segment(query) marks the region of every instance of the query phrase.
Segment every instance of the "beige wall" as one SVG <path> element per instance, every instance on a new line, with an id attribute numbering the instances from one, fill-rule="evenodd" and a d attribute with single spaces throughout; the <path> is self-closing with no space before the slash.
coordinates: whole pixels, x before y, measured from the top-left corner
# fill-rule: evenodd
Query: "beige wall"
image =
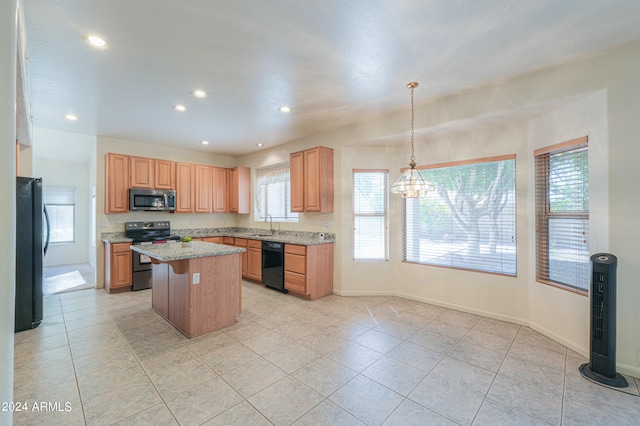
<path id="1" fill-rule="evenodd" d="M 0 197 L 3 201 L 0 205 L 0 239 L 4 242 L 0 246 L 0 402 L 13 402 L 14 330 L 15 281 L 15 220 L 16 160 L 16 76 L 17 0 L 0 2 L 0 143 L 4 155 L 0 155 Z M 12 425 L 12 413 L 9 411 L 0 411 L 0 425 Z"/>

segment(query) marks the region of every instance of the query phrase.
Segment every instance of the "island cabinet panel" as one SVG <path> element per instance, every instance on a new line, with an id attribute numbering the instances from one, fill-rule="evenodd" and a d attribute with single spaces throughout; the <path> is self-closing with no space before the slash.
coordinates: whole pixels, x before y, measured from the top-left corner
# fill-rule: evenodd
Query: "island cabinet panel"
<path id="1" fill-rule="evenodd" d="M 172 190 L 175 189 L 176 171 L 176 167 L 175 162 L 171 161 L 163 160 L 154 160 L 154 185 L 156 189 Z"/>
<path id="2" fill-rule="evenodd" d="M 212 167 L 213 183 L 212 182 L 213 212 L 216 213 L 225 213 L 229 212 L 229 190 L 228 181 L 229 169 L 217 167 Z"/>
<path id="3" fill-rule="evenodd" d="M 284 272 L 284 282 L 285 288 L 295 295 L 311 300 L 326 296 L 333 293 L 333 256 L 334 244 L 331 243 L 304 246 L 289 244 L 285 244 Z"/>
<path id="4" fill-rule="evenodd" d="M 258 240 L 247 240 L 247 273 L 246 277 L 253 280 L 261 282 L 262 280 L 262 241 Z"/>
<path id="5" fill-rule="evenodd" d="M 165 319 L 169 319 L 169 265 L 165 263 L 152 264 L 153 287 L 152 294 L 152 305 L 158 313 L 162 315 Z"/>
<path id="6" fill-rule="evenodd" d="M 251 169 L 247 167 L 237 167 L 229 169 L 229 212 L 240 214 L 250 214 L 250 181 Z"/>
<path id="7" fill-rule="evenodd" d="M 129 185 L 129 157 L 125 155 L 115 154 L 108 153 L 105 157 L 105 180 L 106 184 L 105 199 L 105 214 L 129 212 L 129 195 L 128 191 Z"/>
<path id="8" fill-rule="evenodd" d="M 169 263 L 168 319 L 176 328 L 184 333 L 188 337 L 192 337 L 190 334 L 190 313 L 189 309 L 190 289 L 190 280 L 191 274 L 189 268 L 184 269 L 184 266 L 188 266 L 189 261 L 182 260 Z"/>
<path id="9" fill-rule="evenodd" d="M 133 188 L 139 188 L 154 189 L 154 160 L 149 158 L 135 157 L 131 156 L 129 160 L 130 174 L 130 181 L 129 186 Z"/>
<path id="10" fill-rule="evenodd" d="M 195 167 L 195 204 L 194 211 L 197 213 L 212 213 L 212 189 L 211 167 L 207 166 L 197 165 Z"/>
<path id="11" fill-rule="evenodd" d="M 105 243 L 105 289 L 108 293 L 112 293 L 131 290 L 132 280 L 132 256 L 129 243 Z"/>
<path id="12" fill-rule="evenodd" d="M 234 254 L 173 261 L 166 263 L 153 263 L 152 307 L 187 337 L 192 338 L 234 324 L 236 315 L 241 313 L 241 282 L 240 257 L 239 253 Z M 199 274 L 198 284 L 194 279 L 194 274 Z"/>
<path id="13" fill-rule="evenodd" d="M 194 210 L 193 196 L 194 188 L 194 165 L 185 163 L 176 163 L 176 213 L 192 213 Z"/>
<path id="14" fill-rule="evenodd" d="M 314 148 L 290 154 L 291 211 L 300 212 L 334 212 L 334 162 L 333 149 L 319 146 Z"/>

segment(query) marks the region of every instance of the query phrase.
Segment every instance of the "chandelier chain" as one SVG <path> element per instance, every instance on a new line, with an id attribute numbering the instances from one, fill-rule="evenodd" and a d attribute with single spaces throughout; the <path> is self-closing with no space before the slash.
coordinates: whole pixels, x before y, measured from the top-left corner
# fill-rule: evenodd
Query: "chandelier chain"
<path id="1" fill-rule="evenodd" d="M 414 89 L 415 88 L 411 87 L 411 156 L 410 158 L 411 162 L 415 162 L 414 149 Z"/>

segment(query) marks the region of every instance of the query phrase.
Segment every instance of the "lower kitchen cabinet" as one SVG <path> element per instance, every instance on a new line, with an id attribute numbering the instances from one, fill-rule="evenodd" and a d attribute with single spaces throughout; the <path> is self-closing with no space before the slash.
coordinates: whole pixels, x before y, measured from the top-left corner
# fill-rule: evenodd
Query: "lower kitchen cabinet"
<path id="1" fill-rule="evenodd" d="M 247 240 L 247 278 L 257 281 L 262 282 L 262 241 L 258 240 Z"/>
<path id="2" fill-rule="evenodd" d="M 285 244 L 284 265 L 284 287 L 291 293 L 309 300 L 313 300 L 333 293 L 333 257 L 334 243 L 326 243 L 306 246 L 290 244 Z"/>
<path id="3" fill-rule="evenodd" d="M 131 290 L 132 282 L 132 253 L 130 249 L 130 243 L 105 243 L 105 276 L 104 285 L 105 289 L 108 293 L 112 293 Z"/>

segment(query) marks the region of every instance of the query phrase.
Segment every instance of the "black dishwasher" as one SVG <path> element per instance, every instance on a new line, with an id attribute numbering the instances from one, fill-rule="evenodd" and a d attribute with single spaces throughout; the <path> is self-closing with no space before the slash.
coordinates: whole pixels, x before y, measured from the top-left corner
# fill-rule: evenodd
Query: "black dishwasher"
<path id="1" fill-rule="evenodd" d="M 262 280 L 266 287 L 274 289 L 283 292 L 288 292 L 284 287 L 284 244 L 279 242 L 263 241 L 262 244 Z"/>

